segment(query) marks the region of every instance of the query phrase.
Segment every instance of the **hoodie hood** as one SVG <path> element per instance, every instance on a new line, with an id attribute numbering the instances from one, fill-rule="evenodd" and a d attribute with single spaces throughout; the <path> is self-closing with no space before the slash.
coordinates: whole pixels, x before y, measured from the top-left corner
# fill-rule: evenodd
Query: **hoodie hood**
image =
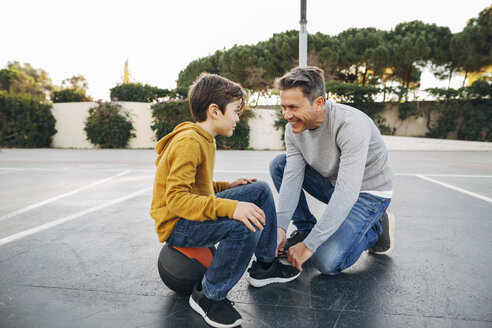
<path id="1" fill-rule="evenodd" d="M 215 139 L 205 130 L 195 123 L 191 122 L 183 122 L 175 127 L 173 131 L 159 140 L 155 147 L 155 151 L 157 152 L 158 156 L 155 162 L 156 167 L 157 166 L 171 140 L 178 134 L 184 131 L 188 131 L 189 130 L 197 132 L 198 134 L 202 136 L 210 143 L 214 143 Z"/>

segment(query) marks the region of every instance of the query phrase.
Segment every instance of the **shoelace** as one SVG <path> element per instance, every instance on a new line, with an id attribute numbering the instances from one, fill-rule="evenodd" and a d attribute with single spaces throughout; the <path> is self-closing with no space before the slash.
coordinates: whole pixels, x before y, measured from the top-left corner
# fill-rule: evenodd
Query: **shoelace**
<path id="1" fill-rule="evenodd" d="M 226 298 L 226 299 L 219 301 L 210 300 L 210 302 L 208 304 L 206 313 L 207 315 L 210 311 L 210 310 L 219 305 L 219 303 L 224 302 L 228 303 L 233 307 L 235 304 L 236 303 L 232 301 Z"/>

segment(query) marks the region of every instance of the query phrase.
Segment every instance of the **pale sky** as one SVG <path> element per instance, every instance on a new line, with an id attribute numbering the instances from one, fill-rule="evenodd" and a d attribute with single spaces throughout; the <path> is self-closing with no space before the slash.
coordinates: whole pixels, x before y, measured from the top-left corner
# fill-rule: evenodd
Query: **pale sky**
<path id="1" fill-rule="evenodd" d="M 0 5 L 0 68 L 6 68 L 8 61 L 19 61 L 47 71 L 55 84 L 60 85 L 63 79 L 76 75 L 82 75 L 88 80 L 89 88 L 88 94 L 97 99 L 109 100 L 109 89 L 122 81 L 125 60 L 129 58 L 129 66 L 133 81 L 171 89 L 175 87 L 179 72 L 192 60 L 212 54 L 217 50 L 230 48 L 234 45 L 254 44 L 269 39 L 273 34 L 299 28 L 300 0 L 254 0 L 244 1 L 222 0 L 195 1 L 189 0 L 168 1 L 146 0 L 133 1 L 119 0 L 1 0 Z M 449 27 L 453 33 L 461 31 L 465 26 L 468 19 L 478 16 L 479 12 L 491 4 L 490 0 L 342 0 L 307 0 L 308 32 L 335 35 L 351 27 L 373 27 L 388 31 L 401 22 L 416 20 Z M 422 86 L 438 86 L 430 76 L 423 76 Z"/>

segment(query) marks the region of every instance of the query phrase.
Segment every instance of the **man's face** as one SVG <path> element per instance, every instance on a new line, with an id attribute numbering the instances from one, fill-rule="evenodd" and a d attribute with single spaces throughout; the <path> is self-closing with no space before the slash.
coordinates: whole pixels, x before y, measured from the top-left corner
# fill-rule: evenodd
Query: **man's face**
<path id="1" fill-rule="evenodd" d="M 307 129 L 314 129 L 320 126 L 323 122 L 324 112 L 323 108 L 324 102 L 323 98 L 319 97 L 311 104 L 308 98 L 303 93 L 300 87 L 288 89 L 280 91 L 280 101 L 284 117 L 290 124 L 293 133 L 300 133 Z"/>
<path id="2" fill-rule="evenodd" d="M 232 136 L 233 133 L 236 126 L 236 124 L 239 120 L 239 115 L 241 103 L 240 99 L 227 104 L 225 110 L 224 115 L 219 109 L 217 113 L 219 115 L 219 119 L 217 123 L 217 134 L 228 137 Z"/>

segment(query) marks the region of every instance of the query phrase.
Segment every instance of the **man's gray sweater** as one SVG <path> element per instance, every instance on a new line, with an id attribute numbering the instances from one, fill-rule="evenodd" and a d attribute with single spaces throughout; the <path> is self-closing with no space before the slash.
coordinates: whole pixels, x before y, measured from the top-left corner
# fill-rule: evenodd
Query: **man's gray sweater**
<path id="1" fill-rule="evenodd" d="M 298 203 L 303 182 L 306 163 L 324 177 L 328 179 L 334 187 L 334 192 L 325 210 L 304 242 L 309 249 L 314 251 L 336 231 L 345 219 L 356 202 L 361 191 L 392 192 L 392 182 L 393 174 L 390 164 L 388 153 L 379 131 L 372 120 L 364 113 L 355 108 L 327 101 L 325 107 L 324 119 L 321 126 L 313 130 L 306 130 L 298 134 L 293 133 L 288 123 L 286 127 L 285 138 L 287 153 L 287 160 L 279 194 L 278 225 L 286 231 Z"/>

